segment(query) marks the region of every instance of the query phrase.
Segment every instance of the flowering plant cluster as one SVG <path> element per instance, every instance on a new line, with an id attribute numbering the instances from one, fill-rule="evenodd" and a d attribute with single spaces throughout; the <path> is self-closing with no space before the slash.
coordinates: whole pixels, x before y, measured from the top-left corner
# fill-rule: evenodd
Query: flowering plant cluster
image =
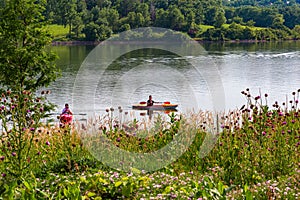
<path id="1" fill-rule="evenodd" d="M 26 175 L 26 171 L 33 162 L 35 158 L 41 154 L 40 150 L 33 148 L 39 140 L 36 135 L 41 125 L 41 120 L 47 116 L 47 112 L 51 110 L 54 106 L 46 100 L 46 95 L 51 91 L 42 91 L 41 96 L 36 95 L 30 91 L 14 92 L 8 90 L 1 94 L 0 103 L 1 134 L 0 147 L 1 149 L 0 154 L 1 162 L 4 166 L 4 171 L 2 171 L 2 177 L 11 176 L 17 179 Z"/>

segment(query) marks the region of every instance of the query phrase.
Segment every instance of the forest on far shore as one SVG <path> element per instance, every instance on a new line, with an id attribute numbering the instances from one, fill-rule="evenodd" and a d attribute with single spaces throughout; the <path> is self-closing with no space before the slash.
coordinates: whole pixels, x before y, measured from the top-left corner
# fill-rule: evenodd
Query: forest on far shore
<path id="1" fill-rule="evenodd" d="M 99 41 L 107 39 L 113 34 L 140 27 L 161 27 L 183 32 L 194 38 L 201 40 L 221 41 L 232 40 L 277 40 L 300 39 L 300 0 L 230 0 L 180 0 L 48 0 L 43 3 L 45 7 L 44 16 L 51 24 L 62 25 L 68 30 L 64 37 L 56 38 L 58 40 L 76 40 Z M 38 0 L 41 4 L 42 0 Z"/>

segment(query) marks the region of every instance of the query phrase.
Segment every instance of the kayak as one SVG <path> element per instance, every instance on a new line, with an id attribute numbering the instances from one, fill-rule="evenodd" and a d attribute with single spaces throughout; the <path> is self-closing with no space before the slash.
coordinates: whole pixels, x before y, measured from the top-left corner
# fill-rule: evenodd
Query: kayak
<path id="1" fill-rule="evenodd" d="M 61 114 L 60 117 L 60 122 L 64 124 L 70 124 L 72 121 L 73 116 L 69 114 Z"/>
<path id="2" fill-rule="evenodd" d="M 147 106 L 147 104 L 143 102 L 138 103 L 140 104 L 136 104 L 132 106 L 132 109 L 141 110 L 175 110 L 177 108 L 178 104 L 172 104 L 169 102 L 167 102 L 159 104 L 155 104 L 151 106 Z"/>

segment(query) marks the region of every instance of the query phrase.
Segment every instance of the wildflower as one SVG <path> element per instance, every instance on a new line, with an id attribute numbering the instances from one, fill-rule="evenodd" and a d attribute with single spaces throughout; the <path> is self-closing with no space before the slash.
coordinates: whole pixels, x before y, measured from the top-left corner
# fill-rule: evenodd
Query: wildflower
<path id="1" fill-rule="evenodd" d="M 35 131 L 35 128 L 31 127 L 30 130 L 30 131 L 34 132 L 32 131 Z"/>
<path id="2" fill-rule="evenodd" d="M 28 113 L 32 112 L 28 109 L 27 112 Z"/>
<path id="3" fill-rule="evenodd" d="M 106 112 L 109 112 L 109 109 L 106 109 Z"/>
<path id="4" fill-rule="evenodd" d="M 286 134 L 285 133 L 284 129 L 283 131 L 282 129 L 282 135 Z"/>
<path id="5" fill-rule="evenodd" d="M 113 106 L 112 108 L 111 106 L 110 111 L 113 112 L 114 110 Z"/>
<path id="6" fill-rule="evenodd" d="M 268 94 L 265 94 L 265 97 L 268 97 Z"/>
<path id="7" fill-rule="evenodd" d="M 1 156 L 0 159 L 2 162 L 5 158 L 5 156 Z"/>
<path id="8" fill-rule="evenodd" d="M 37 155 L 41 155 L 41 154 L 40 150 L 38 153 L 37 151 Z"/>
<path id="9" fill-rule="evenodd" d="M 14 152 L 13 151 L 12 156 L 16 156 L 16 152 Z"/>
<path id="10" fill-rule="evenodd" d="M 4 173 L 2 173 L 2 177 L 6 177 L 6 174 Z"/>
<path id="11" fill-rule="evenodd" d="M 50 146 L 50 142 L 48 140 L 46 143 L 47 146 Z"/>
<path id="12" fill-rule="evenodd" d="M 262 135 L 265 136 L 266 134 L 265 130 L 264 132 L 263 130 Z"/>
<path id="13" fill-rule="evenodd" d="M 40 109 L 40 112 L 43 112 L 44 110 L 44 108 L 42 106 Z"/>
<path id="14" fill-rule="evenodd" d="M 298 104 L 298 100 L 295 100 L 295 103 Z"/>
<path id="15" fill-rule="evenodd" d="M 287 123 L 288 122 L 284 121 L 283 120 L 282 125 L 286 125 Z"/>

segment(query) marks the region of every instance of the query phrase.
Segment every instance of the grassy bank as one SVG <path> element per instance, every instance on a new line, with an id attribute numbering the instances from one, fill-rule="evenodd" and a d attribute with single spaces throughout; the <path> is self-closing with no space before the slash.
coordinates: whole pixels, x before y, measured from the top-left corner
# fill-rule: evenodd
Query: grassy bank
<path id="1" fill-rule="evenodd" d="M 110 110 L 104 115 L 76 128 L 75 125 L 63 127 L 49 126 L 41 126 L 34 130 L 26 130 L 22 137 L 26 138 L 34 132 L 34 141 L 26 141 L 34 147 L 28 156 L 19 156 L 12 145 L 4 136 L 10 132 L 3 133 L 0 146 L 2 150 L 0 154 L 0 171 L 2 175 L 0 179 L 0 196 L 4 199 L 111 199 L 221 199 L 229 198 L 236 199 L 298 199 L 300 195 L 300 120 L 299 116 L 300 112 L 298 102 L 300 90 L 291 94 L 291 100 L 283 104 L 275 103 L 270 107 L 265 106 L 269 95 L 253 96 L 246 90 L 242 92 L 246 99 L 246 103 L 243 109 L 233 111 L 229 113 L 219 113 L 220 132 L 215 140 L 210 144 L 212 148 L 205 157 L 201 157 L 201 147 L 209 136 L 215 122 L 212 113 L 206 112 L 191 113 L 187 115 L 170 115 L 166 118 L 155 118 L 150 129 L 145 122 L 127 119 L 127 114 L 120 108 L 117 115 Z M 113 146 L 130 152 L 141 153 L 151 153 L 164 147 L 175 139 L 191 143 L 184 153 L 177 160 L 155 172 L 147 172 L 142 169 L 133 168 L 128 171 L 118 171 L 105 165 L 94 158 L 91 154 L 94 147 L 92 143 L 100 144 L 104 135 Z M 18 175 L 14 162 L 19 160 L 24 160 L 31 164 L 20 177 L 16 177 L 13 172 Z M 105 155 L 114 152 L 113 148 L 106 147 Z M 119 155 L 109 157 L 112 162 Z M 126 163 L 125 159 L 120 165 L 120 170 Z M 147 162 L 147 166 L 158 164 L 153 162 Z M 185 148 L 184 144 L 176 148 Z M 195 133 L 193 138 L 191 133 Z"/>

